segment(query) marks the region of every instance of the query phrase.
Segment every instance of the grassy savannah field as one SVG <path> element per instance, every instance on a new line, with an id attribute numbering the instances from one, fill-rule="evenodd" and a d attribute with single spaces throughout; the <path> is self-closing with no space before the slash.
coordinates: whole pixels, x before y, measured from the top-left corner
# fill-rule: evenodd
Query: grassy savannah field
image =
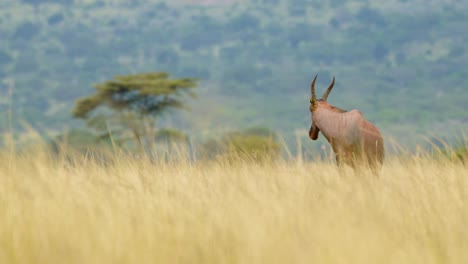
<path id="1" fill-rule="evenodd" d="M 275 161 L 255 163 L 248 160 L 197 162 L 184 161 L 164 162 L 137 159 L 115 154 L 106 161 L 81 155 L 55 156 L 48 151 L 38 150 L 18 155 L 3 153 L 0 162 L 0 263 L 426 263 L 465 263 L 468 259 L 468 172 L 468 166 L 459 159 L 449 158 L 434 158 L 431 154 L 388 157 L 379 177 L 364 172 L 358 175 L 350 170 L 339 171 L 332 162 Z"/>

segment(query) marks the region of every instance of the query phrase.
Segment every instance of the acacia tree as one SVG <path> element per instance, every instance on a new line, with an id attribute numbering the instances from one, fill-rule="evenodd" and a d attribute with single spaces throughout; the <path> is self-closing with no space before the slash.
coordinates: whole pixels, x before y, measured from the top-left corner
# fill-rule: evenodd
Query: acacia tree
<path id="1" fill-rule="evenodd" d="M 152 146 L 156 135 L 155 121 L 157 117 L 175 109 L 187 109 L 184 99 L 188 96 L 192 98 L 197 97 L 193 90 L 197 85 L 197 80 L 192 78 L 170 79 L 169 73 L 161 72 L 151 72 L 124 76 L 116 76 L 113 80 L 109 80 L 99 84 L 94 85 L 96 91 L 93 95 L 77 100 L 73 113 L 74 117 L 87 120 L 87 125 L 99 132 L 101 138 L 109 137 L 120 145 L 126 144 L 131 138 L 141 151 L 145 150 L 145 145 Z"/>

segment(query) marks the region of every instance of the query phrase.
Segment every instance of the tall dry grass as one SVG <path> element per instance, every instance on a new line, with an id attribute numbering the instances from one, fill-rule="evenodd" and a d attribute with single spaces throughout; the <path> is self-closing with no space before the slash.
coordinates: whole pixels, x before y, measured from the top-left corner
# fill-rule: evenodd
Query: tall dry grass
<path id="1" fill-rule="evenodd" d="M 457 159 L 410 156 L 388 158 L 379 177 L 364 173 L 357 175 L 350 170 L 339 171 L 334 164 L 326 162 L 293 162 L 279 161 L 257 164 L 248 161 L 230 162 L 156 162 L 143 159 L 138 160 L 116 155 L 105 161 L 84 156 L 56 156 L 46 151 L 37 150 L 19 155 L 3 154 L 0 160 L 0 263 L 425 263 L 468 263 L 468 166 Z"/>

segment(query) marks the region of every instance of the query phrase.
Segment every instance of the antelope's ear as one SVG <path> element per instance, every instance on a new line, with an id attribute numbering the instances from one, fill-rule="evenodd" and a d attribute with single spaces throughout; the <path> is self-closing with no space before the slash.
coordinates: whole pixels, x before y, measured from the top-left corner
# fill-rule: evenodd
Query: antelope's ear
<path id="1" fill-rule="evenodd" d="M 310 107 L 309 105 L 310 112 L 314 112 L 317 107 L 318 104 L 317 101 L 313 101 L 311 98 L 310 103 Z"/>

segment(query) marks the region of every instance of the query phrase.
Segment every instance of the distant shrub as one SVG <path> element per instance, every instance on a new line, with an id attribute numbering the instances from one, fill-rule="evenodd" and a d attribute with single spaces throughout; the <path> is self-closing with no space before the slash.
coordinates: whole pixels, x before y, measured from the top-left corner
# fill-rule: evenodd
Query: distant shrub
<path id="1" fill-rule="evenodd" d="M 252 128 L 241 132 L 233 132 L 225 134 L 219 139 L 211 139 L 202 144 L 199 150 L 199 154 L 204 158 L 211 159 L 221 159 L 230 161 L 243 160 L 241 161 L 248 160 L 258 162 L 275 159 L 279 157 L 280 151 L 280 147 L 273 132 L 271 130 L 264 128 Z"/>
<path id="2" fill-rule="evenodd" d="M 187 136 L 184 133 L 179 130 L 170 128 L 165 128 L 158 130 L 155 136 L 155 138 L 156 142 L 169 143 L 179 143 L 183 142 L 184 144 L 187 140 Z"/>
<path id="3" fill-rule="evenodd" d="M 90 152 L 88 151 L 97 152 L 111 149 L 111 144 L 110 140 L 106 139 L 98 139 L 96 135 L 88 131 L 78 129 L 74 129 L 63 133 L 57 136 L 51 141 L 50 145 L 52 152 L 59 152 L 61 148 L 66 148 L 73 151 L 81 153 Z"/>

